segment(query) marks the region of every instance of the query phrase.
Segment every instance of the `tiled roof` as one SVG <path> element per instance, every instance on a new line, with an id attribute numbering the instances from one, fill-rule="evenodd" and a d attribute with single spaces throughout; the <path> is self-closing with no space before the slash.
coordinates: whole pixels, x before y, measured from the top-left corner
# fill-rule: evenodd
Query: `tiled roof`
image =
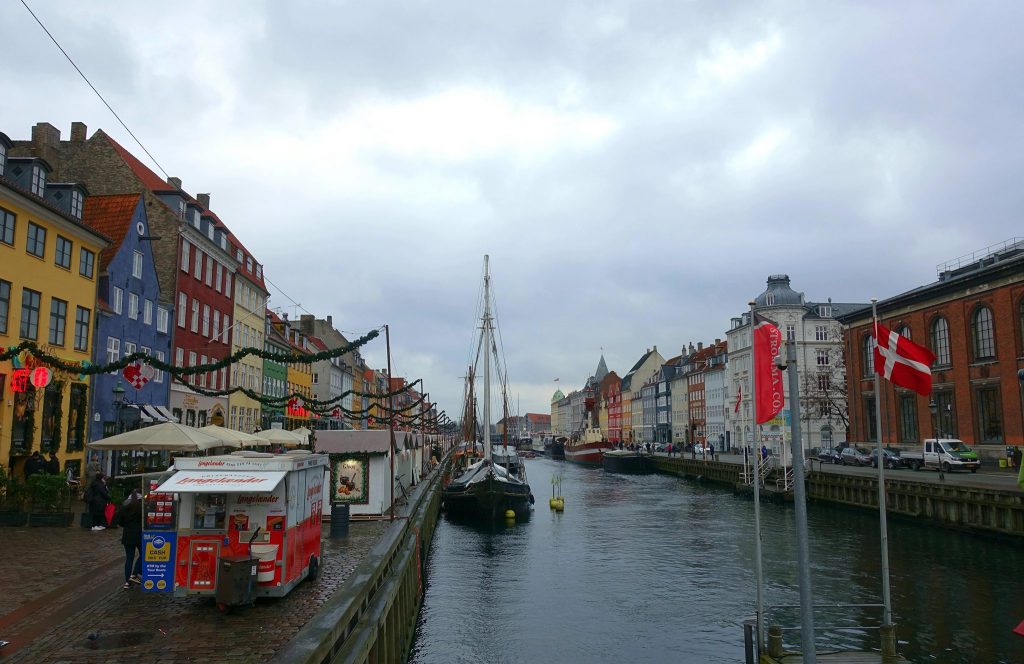
<path id="1" fill-rule="evenodd" d="M 162 178 L 150 169 L 111 137 L 101 129 L 96 132 L 102 134 L 121 157 L 144 186 L 155 192 L 176 191 L 176 189 Z"/>
<path id="2" fill-rule="evenodd" d="M 101 252 L 99 269 L 104 271 L 119 249 L 129 228 L 136 209 L 141 198 L 140 194 L 125 194 L 121 195 L 89 196 L 85 199 L 83 211 L 83 222 L 100 233 L 110 238 L 111 244 Z"/>
<path id="3" fill-rule="evenodd" d="M 312 346 L 320 351 L 326 351 L 330 349 L 327 346 L 322 340 L 317 337 L 313 336 L 308 336 L 307 338 Z"/>

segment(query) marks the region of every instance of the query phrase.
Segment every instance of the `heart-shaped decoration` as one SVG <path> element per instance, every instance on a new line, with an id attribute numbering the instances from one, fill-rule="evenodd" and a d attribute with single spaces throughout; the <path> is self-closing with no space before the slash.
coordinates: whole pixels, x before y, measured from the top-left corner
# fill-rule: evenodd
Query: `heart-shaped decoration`
<path id="1" fill-rule="evenodd" d="M 152 366 L 148 364 L 141 364 L 140 369 L 140 374 L 147 382 L 152 380 L 156 374 L 156 369 Z"/>
<path id="2" fill-rule="evenodd" d="M 141 367 L 138 363 L 134 363 L 127 366 L 122 370 L 122 374 L 129 384 L 137 390 L 141 389 L 145 384 L 149 382 L 149 378 L 143 375 Z"/>

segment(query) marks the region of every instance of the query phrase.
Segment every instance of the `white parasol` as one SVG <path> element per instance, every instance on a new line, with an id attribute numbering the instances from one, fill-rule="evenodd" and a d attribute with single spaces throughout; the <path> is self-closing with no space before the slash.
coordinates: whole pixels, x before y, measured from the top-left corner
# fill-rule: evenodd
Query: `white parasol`
<path id="1" fill-rule="evenodd" d="M 88 443 L 90 449 L 107 450 L 180 451 L 204 451 L 217 447 L 240 447 L 240 443 L 236 440 L 210 434 L 199 429 L 173 422 L 167 422 L 134 430 L 96 441 Z"/>
<path id="2" fill-rule="evenodd" d="M 254 433 L 255 436 L 268 440 L 273 443 L 279 444 L 288 447 L 298 446 L 306 443 L 306 437 L 296 432 L 282 429 L 265 429 Z"/>
<path id="3" fill-rule="evenodd" d="M 265 437 L 234 430 L 216 425 L 208 425 L 199 429 L 199 431 L 207 433 L 222 440 L 233 440 L 244 446 L 270 446 L 270 440 Z"/>

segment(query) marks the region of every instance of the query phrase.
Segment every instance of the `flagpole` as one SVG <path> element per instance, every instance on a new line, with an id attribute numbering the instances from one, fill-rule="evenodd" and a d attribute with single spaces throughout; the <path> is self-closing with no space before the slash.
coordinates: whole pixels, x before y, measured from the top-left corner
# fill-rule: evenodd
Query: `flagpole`
<path id="1" fill-rule="evenodd" d="M 878 496 L 881 542 L 882 586 L 883 603 L 884 607 L 883 622 L 885 626 L 892 626 L 892 613 L 889 577 L 889 568 L 887 534 L 887 523 L 886 492 L 884 474 L 885 459 L 883 455 L 883 445 L 881 409 L 882 405 L 879 372 L 879 367 L 875 366 L 874 378 L 876 431 L 878 437 L 877 456 L 878 478 Z M 875 347 L 878 346 L 877 298 L 871 298 Z"/>
<path id="2" fill-rule="evenodd" d="M 754 467 L 753 490 L 754 512 L 755 548 L 756 604 L 756 634 L 757 638 L 756 659 L 759 663 L 765 633 L 763 624 L 764 600 L 764 586 L 762 560 L 762 548 L 760 518 L 760 450 L 756 445 L 752 445 L 754 449 Z M 754 341 L 755 331 L 755 323 L 754 312 L 757 301 L 750 301 L 750 341 L 751 355 L 750 378 L 750 390 L 752 421 L 751 429 L 752 443 L 757 442 L 756 354 Z"/>

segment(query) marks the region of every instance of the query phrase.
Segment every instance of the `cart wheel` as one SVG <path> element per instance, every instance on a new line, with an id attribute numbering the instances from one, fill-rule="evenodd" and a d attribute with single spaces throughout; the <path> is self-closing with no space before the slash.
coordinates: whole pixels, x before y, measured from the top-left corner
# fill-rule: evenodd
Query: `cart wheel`
<path id="1" fill-rule="evenodd" d="M 314 581 L 317 579 L 319 568 L 319 564 L 318 560 L 316 556 L 311 556 L 309 561 L 308 568 L 308 573 L 307 577 L 310 582 Z"/>
<path id="2" fill-rule="evenodd" d="M 231 611 L 231 606 L 223 602 L 217 602 L 216 605 L 218 611 L 222 614 L 229 614 Z"/>

